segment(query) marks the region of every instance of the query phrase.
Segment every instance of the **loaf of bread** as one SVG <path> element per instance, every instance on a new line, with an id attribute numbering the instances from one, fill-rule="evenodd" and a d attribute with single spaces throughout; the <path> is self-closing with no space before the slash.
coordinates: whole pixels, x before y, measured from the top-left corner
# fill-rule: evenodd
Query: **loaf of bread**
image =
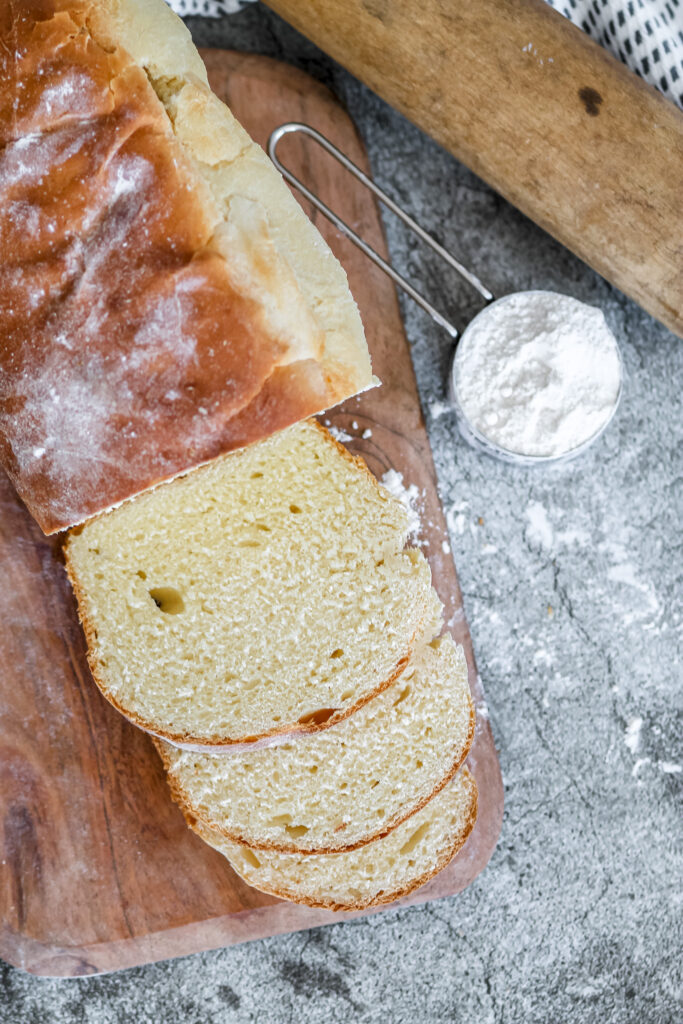
<path id="1" fill-rule="evenodd" d="M 236 754 L 193 753 L 158 741 L 172 792 L 188 819 L 194 819 L 211 830 L 252 848 L 294 853 L 328 853 L 354 849 L 386 834 L 421 808 L 452 779 L 468 753 L 474 735 L 474 712 L 469 692 L 465 656 L 448 635 L 434 640 L 431 627 L 405 670 L 391 686 L 350 717 L 333 728 L 280 745 Z"/>
<path id="2" fill-rule="evenodd" d="M 205 69 L 185 27 L 162 0 L 25 0 L 0 5 L 0 459 L 29 509 L 47 534 L 72 526 L 162 481 L 270 434 L 371 385 L 370 363 L 359 316 L 343 271 L 266 157 L 208 88 Z"/>
<path id="3" fill-rule="evenodd" d="M 421 809 L 384 837 L 352 851 L 317 855 L 300 855 L 257 850 L 233 842 L 198 822 L 192 823 L 193 829 L 208 843 L 228 858 L 235 871 L 251 885 L 275 896 L 311 906 L 337 910 L 359 910 L 400 899 L 424 884 L 445 867 L 465 843 L 475 823 L 477 810 L 477 787 L 474 779 L 467 769 L 462 769 L 451 782 Z"/>
<path id="4" fill-rule="evenodd" d="M 183 745 L 223 747 L 288 733 L 316 731 L 339 722 L 392 683 L 404 669 L 430 614 L 431 572 L 420 550 L 404 549 L 409 523 L 403 506 L 321 426 L 308 420 L 151 490 L 72 531 L 65 547 L 67 568 L 77 596 L 93 674 L 104 695 L 130 719 L 160 737 Z"/>
<path id="5" fill-rule="evenodd" d="M 193 829 L 225 855 L 248 882 L 278 896 L 320 907 L 356 909 L 396 900 L 431 878 L 463 845 L 476 818 L 477 785 L 462 765 L 473 739 L 474 719 L 463 652 L 441 630 L 440 608 L 422 552 L 405 548 L 409 524 L 403 506 L 309 416 L 373 384 L 362 326 L 343 271 L 267 159 L 208 88 L 205 69 L 183 24 L 161 0 L 24 0 L 0 5 L 0 461 L 46 534 L 72 527 L 64 549 L 97 685 L 114 706 L 155 736 L 175 795 Z"/>

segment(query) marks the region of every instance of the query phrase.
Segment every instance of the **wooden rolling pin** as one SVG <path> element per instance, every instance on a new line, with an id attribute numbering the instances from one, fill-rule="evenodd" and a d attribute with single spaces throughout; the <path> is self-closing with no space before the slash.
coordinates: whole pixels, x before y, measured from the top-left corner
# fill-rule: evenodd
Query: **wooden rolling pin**
<path id="1" fill-rule="evenodd" d="M 265 0 L 269 6 L 450 151 L 502 195 L 676 333 L 683 337 L 683 114 L 541 0 L 343 0 Z"/>

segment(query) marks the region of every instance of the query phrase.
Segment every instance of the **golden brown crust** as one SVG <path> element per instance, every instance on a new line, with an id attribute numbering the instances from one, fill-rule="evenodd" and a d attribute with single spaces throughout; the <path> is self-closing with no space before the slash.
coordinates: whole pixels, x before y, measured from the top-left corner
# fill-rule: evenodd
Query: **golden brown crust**
<path id="1" fill-rule="evenodd" d="M 247 878 L 231 860 L 225 855 L 234 871 L 249 885 L 278 898 L 320 909 L 353 912 L 391 903 L 404 898 L 428 882 L 447 866 L 456 854 L 462 849 L 476 822 L 478 806 L 478 793 L 476 782 L 470 772 L 464 767 L 462 770 L 469 778 L 471 782 L 470 801 L 465 822 L 454 838 L 453 844 L 439 859 L 436 866 L 430 871 L 424 873 L 399 890 L 378 893 L 373 898 L 347 905 L 328 899 L 321 895 L 319 899 L 311 899 L 286 889 L 278 889 L 264 885 L 256 885 L 253 879 Z M 203 829 L 199 823 L 193 823 L 186 817 L 187 825 L 207 843 L 213 846 L 209 830 Z"/>
<path id="2" fill-rule="evenodd" d="M 203 825 L 208 829 L 232 841 L 253 849 L 287 854 L 310 855 L 350 852 L 372 842 L 383 838 L 409 818 L 420 811 L 452 781 L 468 755 L 474 738 L 475 726 L 475 712 L 473 702 L 469 696 L 470 714 L 468 735 L 462 752 L 452 763 L 444 775 L 430 792 L 422 796 L 416 804 L 400 811 L 376 831 L 361 839 L 347 844 L 303 849 L 298 846 L 276 841 L 255 839 L 240 832 L 203 817 L 200 809 L 193 804 L 187 793 L 178 780 L 172 775 L 170 762 L 161 743 L 152 737 L 163 764 L 172 798 L 177 803 L 187 821 L 192 820 Z"/>
<path id="3" fill-rule="evenodd" d="M 367 382 L 348 365 L 322 355 L 319 332 L 285 260 L 275 253 L 272 267 L 256 265 L 268 242 L 249 256 L 264 288 L 293 298 L 287 329 L 271 320 L 260 300 L 246 294 L 216 236 L 224 215 L 182 144 L 147 74 L 106 30 L 110 4 L 89 0 L 24 0 L 1 6 L 0 19 L 0 135 L 0 459 L 27 506 L 47 534 L 72 526 L 150 487 L 334 404 Z M 294 353 L 292 338 L 303 317 L 309 341 Z M 134 18 L 139 5 L 130 3 L 125 17 Z"/>

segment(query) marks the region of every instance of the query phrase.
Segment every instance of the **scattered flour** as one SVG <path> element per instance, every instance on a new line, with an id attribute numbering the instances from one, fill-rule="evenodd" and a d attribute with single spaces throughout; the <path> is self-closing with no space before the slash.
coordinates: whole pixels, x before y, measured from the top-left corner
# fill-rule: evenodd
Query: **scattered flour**
<path id="1" fill-rule="evenodd" d="M 562 548 L 586 548 L 592 545 L 593 539 L 589 530 L 576 526 L 570 526 L 563 530 L 554 526 L 551 520 L 551 514 L 554 519 L 562 518 L 565 513 L 557 508 L 546 509 L 540 501 L 531 501 L 526 508 L 526 520 L 525 537 L 528 544 L 532 547 L 547 552 L 555 552 Z"/>
<path id="2" fill-rule="evenodd" d="M 570 452 L 597 434 L 610 418 L 618 400 L 621 381 L 621 365 L 617 345 L 601 311 L 568 296 L 541 290 L 510 295 L 487 306 L 468 326 L 457 349 L 454 368 L 457 396 L 465 417 L 481 435 L 507 451 L 526 456 L 553 457 Z"/>
<path id="3" fill-rule="evenodd" d="M 533 659 L 534 663 L 538 665 L 542 665 L 546 667 L 551 667 L 554 662 L 553 656 L 549 651 L 544 648 L 539 648 L 534 652 Z"/>
<path id="4" fill-rule="evenodd" d="M 548 551 L 552 550 L 554 542 L 554 532 L 545 508 L 539 501 L 531 501 L 527 507 L 526 516 L 528 521 L 525 533 L 526 540 L 530 546 Z"/>
<path id="5" fill-rule="evenodd" d="M 635 567 L 631 563 L 625 562 L 608 568 L 607 576 L 611 581 L 629 586 L 640 592 L 643 596 L 645 605 L 644 612 L 657 612 L 659 609 L 659 601 L 653 587 L 637 578 Z"/>
<path id="6" fill-rule="evenodd" d="M 447 525 L 450 533 L 459 536 L 464 534 L 467 524 L 467 519 L 461 507 L 457 505 L 448 508 L 446 512 Z"/>
<path id="7" fill-rule="evenodd" d="M 556 532 L 556 544 L 568 547 L 588 547 L 592 542 L 592 537 L 588 530 L 583 529 L 576 527 L 571 527 L 566 530 Z"/>
<path id="8" fill-rule="evenodd" d="M 429 410 L 432 419 L 437 419 L 453 410 L 453 404 L 439 400 L 435 400 L 430 405 Z"/>
<path id="9" fill-rule="evenodd" d="M 640 744 L 640 739 L 643 722 L 642 717 L 634 717 L 628 721 L 625 734 L 625 741 L 626 745 L 632 754 L 636 753 Z"/>
<path id="10" fill-rule="evenodd" d="M 408 517 L 408 539 L 415 542 L 420 533 L 421 527 L 421 521 L 419 509 L 420 493 L 416 484 L 406 487 L 403 480 L 403 475 L 394 469 L 390 469 L 383 475 L 381 483 L 393 496 L 399 500 L 406 510 Z"/>
<path id="11" fill-rule="evenodd" d="M 343 443 L 349 442 L 353 440 L 353 437 L 341 428 L 335 426 L 326 421 L 326 425 L 329 432 L 338 442 Z"/>
<path id="12" fill-rule="evenodd" d="M 683 766 L 675 763 L 660 760 L 653 765 L 665 774 L 678 774 L 683 772 Z M 641 769 L 646 766 L 653 763 L 650 757 L 643 757 L 636 760 L 631 773 L 634 778 L 638 778 Z"/>
<path id="13" fill-rule="evenodd" d="M 372 437 L 372 431 L 369 427 L 363 431 L 362 436 L 361 434 L 362 439 L 366 440 Z"/>
<path id="14" fill-rule="evenodd" d="M 538 59 L 538 63 L 542 66 L 544 63 L 544 58 L 539 56 L 538 50 L 531 41 L 522 47 L 522 52 L 530 55 Z M 546 63 L 550 64 L 554 64 L 554 58 L 546 58 Z"/>
<path id="15" fill-rule="evenodd" d="M 56 119 L 67 114 L 72 116 L 76 113 L 88 114 L 94 90 L 91 76 L 85 71 L 73 67 L 60 75 L 56 74 L 53 83 L 42 90 L 38 109 L 40 113 L 49 118 Z"/>

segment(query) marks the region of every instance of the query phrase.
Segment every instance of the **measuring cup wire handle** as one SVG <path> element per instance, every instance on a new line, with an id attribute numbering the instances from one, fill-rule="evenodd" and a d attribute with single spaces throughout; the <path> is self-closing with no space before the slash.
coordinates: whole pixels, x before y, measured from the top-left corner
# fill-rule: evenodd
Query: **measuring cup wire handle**
<path id="1" fill-rule="evenodd" d="M 355 177 L 368 188 L 414 232 L 445 260 L 452 267 L 475 287 L 488 302 L 493 296 L 483 284 L 430 236 L 360 169 L 322 134 L 305 123 L 290 122 L 280 126 L 271 133 L 268 143 L 268 153 L 271 159 L 284 178 L 298 190 L 346 236 L 432 317 L 435 322 L 449 333 L 452 338 L 457 338 L 458 330 L 446 319 L 402 276 L 318 197 L 282 164 L 277 155 L 277 146 L 283 135 L 300 132 L 312 138 L 336 159 Z"/>

